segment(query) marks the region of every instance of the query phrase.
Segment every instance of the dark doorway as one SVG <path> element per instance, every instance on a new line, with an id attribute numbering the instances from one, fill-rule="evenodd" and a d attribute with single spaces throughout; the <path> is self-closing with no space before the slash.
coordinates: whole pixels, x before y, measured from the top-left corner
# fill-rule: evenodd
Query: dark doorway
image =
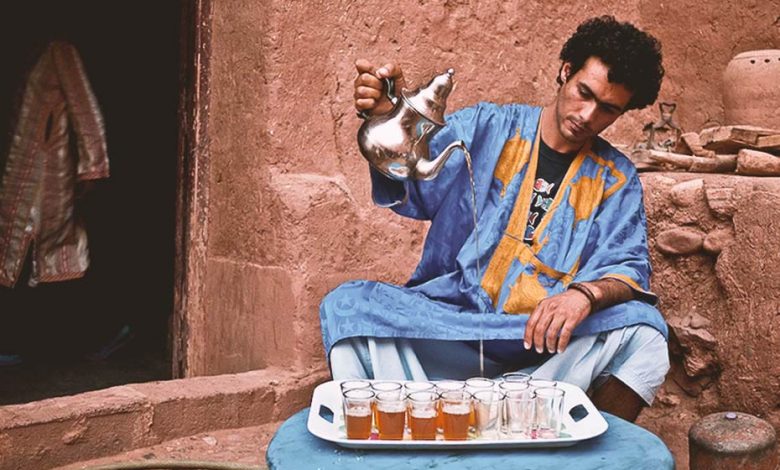
<path id="1" fill-rule="evenodd" d="M 99 182 L 76 208 L 86 219 L 91 264 L 83 279 L 27 286 L 27 272 L 13 289 L 0 287 L 0 352 L 6 363 L 0 362 L 0 404 L 19 403 L 130 383 L 171 378 L 169 326 L 173 304 L 173 284 L 179 77 L 179 40 L 181 4 L 175 1 L 142 1 L 126 2 L 74 0 L 5 2 L 0 9 L 0 169 L 4 168 L 18 99 L 27 72 L 48 40 L 67 39 L 79 52 L 104 118 L 111 176 Z"/>

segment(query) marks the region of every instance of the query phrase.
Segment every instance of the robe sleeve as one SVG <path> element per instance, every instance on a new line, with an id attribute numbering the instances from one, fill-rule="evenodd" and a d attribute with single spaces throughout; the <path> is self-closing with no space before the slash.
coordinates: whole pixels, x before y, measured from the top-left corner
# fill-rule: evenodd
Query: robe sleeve
<path id="1" fill-rule="evenodd" d="M 620 280 L 629 286 L 634 292 L 636 299 L 655 305 L 658 299 L 656 294 L 652 293 L 649 288 L 651 268 L 647 243 L 646 219 L 644 210 L 642 186 L 636 171 L 631 168 L 632 172 L 627 172 L 627 182 L 619 189 L 607 197 L 598 210 L 591 228 L 586 249 L 583 253 L 580 268 L 574 279 L 578 283 L 610 278 Z"/>
<path id="2" fill-rule="evenodd" d="M 55 42 L 53 46 L 53 56 L 58 75 L 67 104 L 68 114 L 76 135 L 78 154 L 77 176 L 80 181 L 104 178 L 109 177 L 109 165 L 103 120 L 96 98 L 91 88 L 79 55 L 74 46 L 63 42 Z"/>
<path id="3" fill-rule="evenodd" d="M 463 154 L 460 150 L 455 150 L 437 177 L 429 181 L 409 180 L 403 182 L 391 179 L 370 167 L 372 186 L 372 197 L 375 204 L 381 207 L 388 207 L 400 215 L 421 220 L 433 220 L 443 201 L 453 186 L 454 181 L 465 162 Z M 435 158 L 447 145 L 456 140 L 463 140 L 469 149 L 475 136 L 483 127 L 485 108 L 493 105 L 482 103 L 476 106 L 460 110 L 445 117 L 446 125 L 431 139 L 429 147 L 431 158 Z M 472 157 L 477 158 L 473 152 Z"/>

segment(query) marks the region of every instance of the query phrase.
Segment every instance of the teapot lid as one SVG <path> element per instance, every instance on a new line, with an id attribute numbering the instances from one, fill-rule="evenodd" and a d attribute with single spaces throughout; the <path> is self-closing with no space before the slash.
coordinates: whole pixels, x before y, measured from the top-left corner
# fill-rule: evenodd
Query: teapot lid
<path id="1" fill-rule="evenodd" d="M 425 86 L 417 90 L 413 91 L 402 90 L 402 95 L 411 107 L 429 120 L 440 125 L 444 125 L 444 114 L 446 106 L 446 100 L 453 87 L 452 77 L 454 74 L 454 69 L 449 69 L 448 71 L 432 78 L 430 82 Z"/>

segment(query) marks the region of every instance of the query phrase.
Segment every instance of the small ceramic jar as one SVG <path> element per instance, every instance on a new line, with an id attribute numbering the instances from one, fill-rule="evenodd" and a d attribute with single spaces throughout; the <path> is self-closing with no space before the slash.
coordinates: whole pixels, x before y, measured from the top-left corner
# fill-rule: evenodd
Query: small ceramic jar
<path id="1" fill-rule="evenodd" d="M 723 75 L 723 96 L 726 124 L 743 124 L 775 129 L 780 129 L 780 49 L 748 51 L 738 54 L 728 64 Z"/>

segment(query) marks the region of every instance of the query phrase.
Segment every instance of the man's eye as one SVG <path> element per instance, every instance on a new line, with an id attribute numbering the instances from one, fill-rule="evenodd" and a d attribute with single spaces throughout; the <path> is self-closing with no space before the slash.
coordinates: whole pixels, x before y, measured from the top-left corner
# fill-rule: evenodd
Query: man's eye
<path id="1" fill-rule="evenodd" d="M 615 106 L 604 105 L 600 105 L 601 110 L 606 113 L 609 114 L 620 114 L 620 110 L 614 107 Z"/>

